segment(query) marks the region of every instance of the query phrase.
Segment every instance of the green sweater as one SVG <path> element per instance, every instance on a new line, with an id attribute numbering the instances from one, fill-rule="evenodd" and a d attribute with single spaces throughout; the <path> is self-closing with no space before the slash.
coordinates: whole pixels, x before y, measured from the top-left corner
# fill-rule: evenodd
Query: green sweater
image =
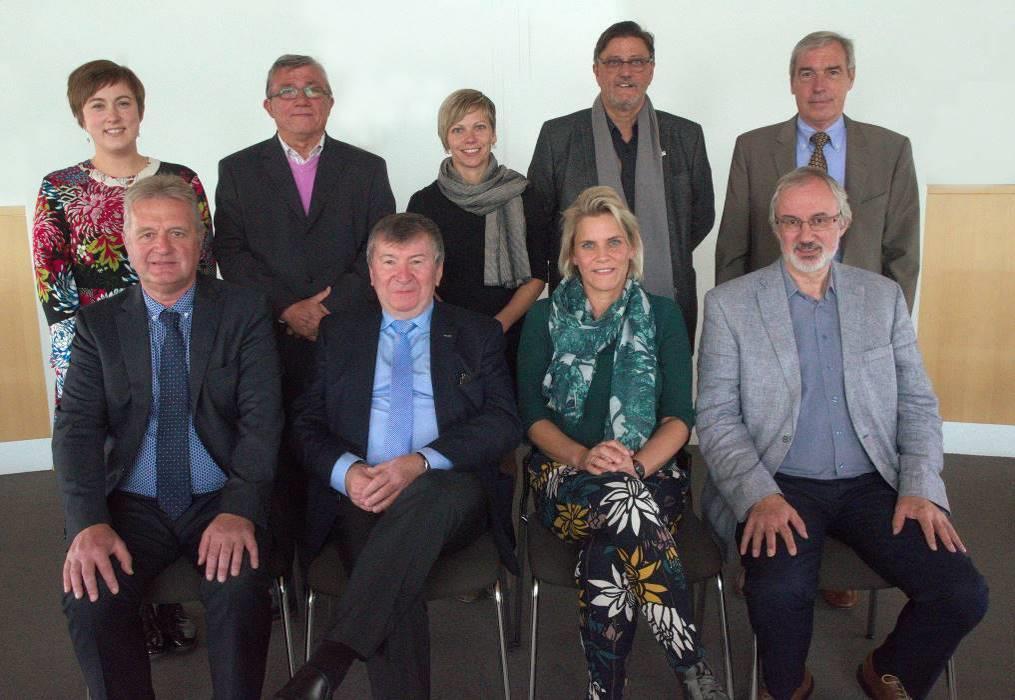
<path id="1" fill-rule="evenodd" d="M 546 299 L 536 302 L 527 314 L 523 328 L 518 358 L 519 408 L 525 430 L 541 419 L 550 420 L 567 436 L 588 448 L 603 440 L 614 364 L 615 341 L 604 348 L 598 355 L 582 418 L 576 423 L 567 425 L 562 416 L 548 407 L 542 391 L 542 383 L 553 355 L 553 345 L 549 332 L 548 320 L 551 301 Z M 656 418 L 673 417 L 682 420 L 690 429 L 693 425 L 694 413 L 691 397 L 692 377 L 690 349 L 682 313 L 671 299 L 649 294 L 651 309 L 655 319 L 657 350 Z"/>

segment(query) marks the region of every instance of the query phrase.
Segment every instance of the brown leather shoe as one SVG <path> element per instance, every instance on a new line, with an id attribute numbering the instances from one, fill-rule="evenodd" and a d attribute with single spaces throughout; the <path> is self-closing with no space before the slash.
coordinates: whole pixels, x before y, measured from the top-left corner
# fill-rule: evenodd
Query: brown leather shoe
<path id="1" fill-rule="evenodd" d="M 805 667 L 804 672 L 804 677 L 799 687 L 795 690 L 791 696 L 791 700 L 806 700 L 811 697 L 815 686 L 815 682 L 813 677 L 809 670 Z M 762 688 L 759 695 L 761 700 L 773 700 L 773 696 L 764 688 Z"/>
<path id="2" fill-rule="evenodd" d="M 855 590 L 823 590 L 820 591 L 823 598 L 828 605 L 834 608 L 843 609 L 848 609 L 856 606 L 859 601 L 859 593 Z"/>
<path id="3" fill-rule="evenodd" d="M 867 655 L 864 661 L 857 669 L 857 680 L 868 697 L 877 700 L 911 700 L 911 696 L 906 691 L 901 682 L 896 676 L 888 674 L 880 674 L 873 668 L 872 653 Z"/>

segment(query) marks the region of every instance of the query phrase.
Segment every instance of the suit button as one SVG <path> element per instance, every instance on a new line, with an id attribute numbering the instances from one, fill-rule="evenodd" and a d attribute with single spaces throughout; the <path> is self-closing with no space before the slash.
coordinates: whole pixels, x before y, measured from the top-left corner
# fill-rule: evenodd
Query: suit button
<path id="1" fill-rule="evenodd" d="M 787 434 L 781 437 L 783 443 L 789 443 L 791 440 L 791 435 Z"/>

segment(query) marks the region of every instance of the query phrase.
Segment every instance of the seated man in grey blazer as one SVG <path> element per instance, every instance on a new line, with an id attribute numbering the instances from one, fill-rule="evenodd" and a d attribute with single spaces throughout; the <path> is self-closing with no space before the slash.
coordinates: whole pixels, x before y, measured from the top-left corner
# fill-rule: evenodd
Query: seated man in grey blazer
<path id="1" fill-rule="evenodd" d="M 724 208 L 717 238 L 715 258 L 716 285 L 766 266 L 779 257 L 779 249 L 768 229 L 768 206 L 778 178 L 792 169 L 809 164 L 826 170 L 848 192 L 854 215 L 850 236 L 840 245 L 837 261 L 883 274 L 900 284 L 910 310 L 913 304 L 919 268 L 919 197 L 910 141 L 904 136 L 875 125 L 854 121 L 843 114 L 846 97 L 855 79 L 855 59 L 852 41 L 834 32 L 820 31 L 807 35 L 795 46 L 790 59 L 790 86 L 798 112 L 788 120 L 739 135 L 733 153 Z"/>
<path id="2" fill-rule="evenodd" d="M 81 309 L 52 442 L 54 464 L 63 500 L 68 550 L 63 569 L 64 606 L 75 651 L 92 698 L 154 698 L 139 609 L 147 584 L 182 555 L 201 573 L 200 597 L 205 605 L 212 694 L 217 698 L 256 698 L 261 694 L 271 622 L 265 549 L 268 507 L 282 425 L 280 370 L 267 301 L 263 295 L 196 273 L 205 233 L 193 188 L 177 176 L 155 176 L 140 180 L 126 192 L 124 244 L 140 285 Z"/>
<path id="3" fill-rule="evenodd" d="M 561 213 L 588 187 L 605 184 L 615 189 L 639 220 L 645 251 L 643 283 L 647 291 L 676 300 L 680 307 L 693 350 L 697 319 L 697 295 L 692 253 L 712 229 L 714 218 L 714 192 L 702 128 L 695 122 L 654 108 L 647 94 L 655 72 L 654 36 L 632 21 L 621 21 L 607 28 L 597 40 L 593 56 L 593 72 L 600 90 L 591 108 L 546 121 L 541 129 L 527 175 L 533 193 L 534 212 L 528 225 L 537 229 L 541 240 L 552 241 L 549 259 L 556 262 L 561 236 Z M 560 281 L 555 264 L 550 266 L 551 290 Z"/>
<path id="4" fill-rule="evenodd" d="M 901 287 L 880 275 L 833 261 L 852 216 L 845 192 L 825 171 L 805 166 L 780 178 L 771 201 L 769 219 L 782 255 L 768 267 L 721 285 L 706 294 L 698 380 L 697 429 L 708 472 L 702 507 L 720 535 L 738 550 L 747 573 L 745 591 L 751 622 L 758 639 L 767 691 L 774 698 L 806 698 L 816 682 L 805 668 L 823 540 L 827 535 L 848 544 L 878 573 L 907 594 L 909 601 L 884 643 L 865 658 L 856 675 L 869 697 L 925 697 L 962 638 L 980 621 L 987 607 L 987 588 L 948 517 L 948 503 L 941 475 L 943 452 L 939 407 L 922 363 Z"/>

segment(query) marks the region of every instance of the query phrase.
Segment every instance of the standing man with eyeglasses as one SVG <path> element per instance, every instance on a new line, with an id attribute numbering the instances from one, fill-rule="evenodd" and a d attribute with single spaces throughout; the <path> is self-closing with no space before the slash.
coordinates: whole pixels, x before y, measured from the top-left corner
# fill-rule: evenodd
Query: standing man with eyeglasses
<path id="1" fill-rule="evenodd" d="M 852 218 L 845 190 L 822 169 L 804 166 L 780 178 L 770 204 L 770 225 L 782 257 L 764 268 L 721 285 L 706 294 L 700 351 L 696 427 L 708 471 L 701 507 L 721 538 L 737 549 L 747 574 L 745 592 L 751 624 L 757 637 L 768 698 L 808 698 L 818 681 L 805 669 L 824 539 L 832 536 L 852 548 L 876 572 L 910 598 L 885 641 L 862 661 L 855 675 L 867 696 L 875 698 L 925 698 L 962 638 L 975 627 L 986 611 L 988 591 L 948 516 L 949 505 L 942 477 L 943 447 L 938 403 L 925 371 L 901 287 L 879 274 L 835 262 L 836 252 Z"/>
<path id="2" fill-rule="evenodd" d="M 790 62 L 790 86 L 799 113 L 787 121 L 751 131 L 739 136 L 734 150 L 723 212 L 717 239 L 715 265 L 717 285 L 766 266 L 779 257 L 779 247 L 768 226 L 768 206 L 778 178 L 797 167 L 811 165 L 826 170 L 849 194 L 854 214 L 849 236 L 842 241 L 837 260 L 878 273 L 897 281 L 904 291 L 908 309 L 912 310 L 919 268 L 919 199 L 911 146 L 908 138 L 878 126 L 854 121 L 843 114 L 844 102 L 856 76 L 853 41 L 834 32 L 818 31 L 803 37 L 794 48 Z"/>
<path id="3" fill-rule="evenodd" d="M 326 135 L 325 128 L 334 100 L 324 67 L 309 55 L 282 55 L 268 71 L 264 109 L 275 122 L 277 133 L 268 139 L 221 160 L 216 198 L 214 250 L 224 279 L 265 292 L 277 320 L 276 331 L 283 367 L 283 393 L 288 427 L 294 401 L 310 383 L 319 324 L 323 317 L 352 301 L 371 297 L 364 247 L 371 227 L 396 207 L 382 158 Z M 303 510 L 291 503 L 282 508 L 279 499 L 301 500 L 302 487 L 292 482 L 298 462 L 288 452 L 288 439 L 284 439 L 279 465 L 279 480 L 274 514 L 290 519 Z M 291 520 L 274 529 L 293 532 L 297 524 Z"/>
<path id="4" fill-rule="evenodd" d="M 582 191 L 597 184 L 613 187 L 639 219 L 645 248 L 644 285 L 649 292 L 675 299 L 681 308 L 692 349 L 697 317 L 697 296 L 692 253 L 710 231 L 714 222 L 714 193 L 702 129 L 697 123 L 654 109 L 646 93 L 655 72 L 654 36 L 630 20 L 611 25 L 598 39 L 594 52 L 593 72 L 601 91 L 591 108 L 545 122 L 541 130 L 527 175 L 534 192 L 536 218 L 528 224 L 542 228 L 544 240 L 552 240 L 550 259 L 556 262 L 561 230 L 560 215 Z M 555 263 L 549 267 L 551 288 L 560 282 Z"/>

